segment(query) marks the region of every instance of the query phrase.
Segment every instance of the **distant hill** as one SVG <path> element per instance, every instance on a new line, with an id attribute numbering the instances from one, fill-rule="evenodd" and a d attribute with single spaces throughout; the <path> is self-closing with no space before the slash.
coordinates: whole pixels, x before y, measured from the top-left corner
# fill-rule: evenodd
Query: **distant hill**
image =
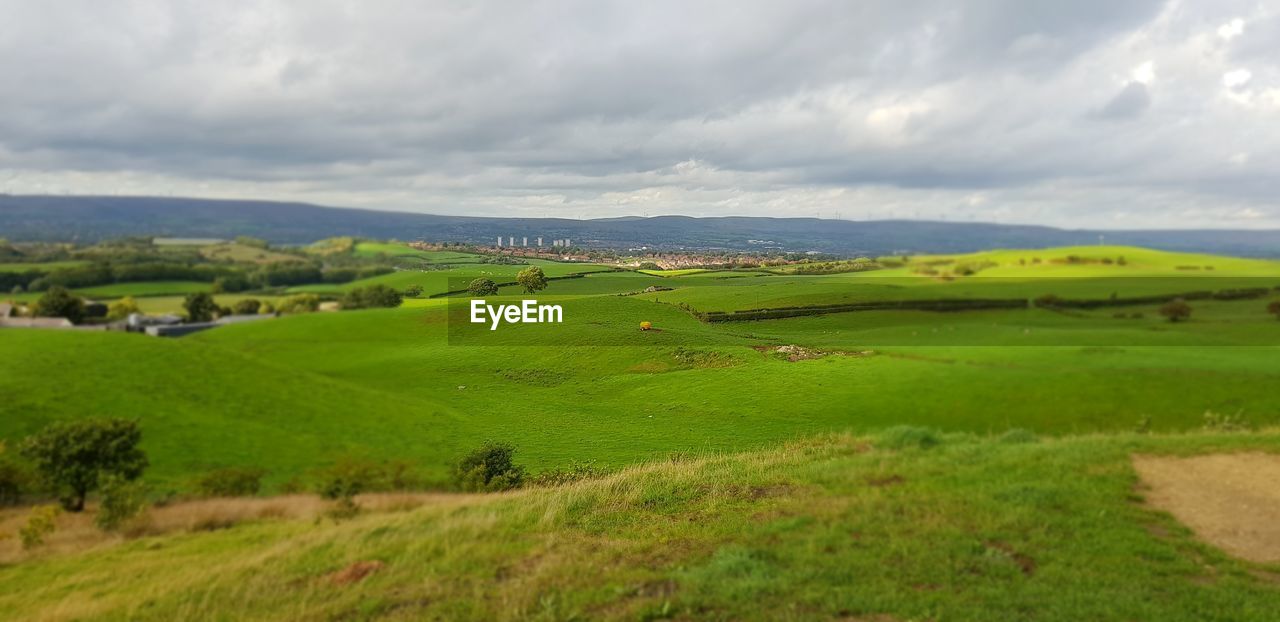
<path id="1" fill-rule="evenodd" d="M 325 207 L 302 203 L 149 197 L 38 196 L 0 195 L 0 236 L 14 240 L 89 241 L 133 235 L 223 238 L 246 234 L 279 243 L 305 243 L 335 235 L 490 243 L 499 235 L 545 239 L 567 238 L 581 246 L 617 248 L 645 247 L 669 249 L 774 249 L 868 255 L 908 252 L 962 253 L 994 248 L 1027 248 L 1095 244 L 1103 234 L 1108 244 L 1143 246 L 1165 250 L 1253 256 L 1280 256 L 1280 230 L 1068 230 L 1039 226 L 894 220 L 852 221 L 805 218 L 727 217 L 699 218 L 680 216 L 606 218 L 591 220 L 465 217 Z"/>

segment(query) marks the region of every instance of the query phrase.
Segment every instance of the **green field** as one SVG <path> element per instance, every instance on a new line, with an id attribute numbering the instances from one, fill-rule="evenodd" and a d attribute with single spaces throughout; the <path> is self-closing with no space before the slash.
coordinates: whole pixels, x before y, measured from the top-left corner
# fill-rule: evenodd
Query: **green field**
<path id="1" fill-rule="evenodd" d="M 1259 426 L 1280 423 L 1280 362 L 1280 323 L 1265 312 L 1266 299 L 1197 302 L 1192 321 L 1172 324 L 1159 317 L 1156 305 L 1092 310 L 1065 313 L 1044 309 L 955 312 L 889 311 L 846 313 L 753 322 L 704 323 L 672 304 L 682 298 L 724 299 L 726 290 L 788 291 L 797 287 L 825 288 L 828 296 L 900 295 L 928 288 L 954 296 L 973 295 L 967 288 L 1010 288 L 1024 295 L 1039 288 L 1034 279 L 1018 279 L 1011 285 L 932 281 L 893 288 L 895 277 L 694 275 L 662 278 L 631 272 L 611 272 L 553 281 L 539 300 L 564 305 L 567 324 L 511 326 L 495 332 L 463 324 L 467 298 L 410 300 L 402 309 L 306 315 L 222 328 L 171 342 L 141 339 L 134 335 L 15 332 L 0 341 L 0 384 L 11 412 L 0 437 L 17 439 L 53 419 L 100 413 L 143 417 L 153 463 L 152 478 L 174 487 L 211 466 L 246 465 L 267 467 L 273 486 L 348 453 L 414 460 L 432 481 L 443 482 L 448 463 L 459 451 L 486 438 L 518 439 L 523 457 L 535 471 L 584 458 L 617 467 L 675 450 L 732 450 L 759 447 L 804 435 L 843 430 L 872 430 L 903 423 L 985 433 L 1021 426 L 1047 435 L 1130 430 L 1141 425 L 1159 431 L 1196 429 L 1208 412 L 1238 415 Z M 482 274 L 501 281 L 523 267 L 480 264 L 429 272 L 403 271 L 366 280 L 443 292 Z M 1225 283 L 1261 272 L 1260 262 L 1214 258 Z M 826 351 L 824 356 L 793 362 L 768 350 L 792 344 Z M 62 370 L 84 368 L 56 396 L 40 389 Z M 180 297 L 139 299 L 153 311 L 180 304 Z M 1095 279 L 1082 279 L 1079 294 L 1110 290 Z M 585 266 L 544 262 L 553 277 Z M 357 284 L 296 288 L 301 291 L 339 291 Z M 265 451 L 287 437 L 297 439 L 288 451 Z M 674 291 L 629 295 L 652 285 L 674 287 Z M 1051 279 L 1057 291 L 1073 291 L 1065 279 Z M 651 321 L 659 331 L 638 331 L 640 321 Z M 1150 254 L 1127 249 L 1136 264 Z M 237 420 L 252 426 L 253 433 L 237 432 Z M 237 296 L 219 296 L 219 304 L 231 304 Z M 1166 266 L 1186 259 L 1169 255 Z"/>
<path id="2" fill-rule="evenodd" d="M 1269 620 L 1280 609 L 1279 566 L 1239 561 L 1197 539 L 1169 516 L 1143 506 L 1130 454 L 1184 455 L 1214 452 L 1277 451 L 1280 437 L 1273 433 L 1170 436 L 1125 434 L 1036 441 L 1025 434 L 988 438 L 951 434 L 925 449 L 903 443 L 904 434 L 809 439 L 753 454 L 691 456 L 651 462 L 603 479 L 479 498 L 440 499 L 405 511 L 367 513 L 347 522 L 247 517 L 239 526 L 105 542 L 78 553 L 51 554 L 0 568 L 0 609 L 7 618 L 132 620 L 545 619 L 901 620 L 1198 621 Z M 375 568 L 358 583 L 342 579 L 349 567 Z"/>
<path id="3" fill-rule="evenodd" d="M 405 513 L 369 515 L 338 525 L 286 518 L 252 521 L 224 532 L 165 534 L 35 555 L 0 571 L 0 608 L 19 618 L 173 619 L 204 613 L 220 618 L 635 618 L 806 619 L 890 615 L 897 619 L 1010 619 L 1035 608 L 1037 619 L 1253 619 L 1280 604 L 1262 574 L 1280 570 L 1235 561 L 1134 501 L 1130 453 L 1190 453 L 1247 448 L 1280 452 L 1280 321 L 1266 309 L 1280 292 L 1192 300 L 1192 318 L 1175 324 L 1159 315 L 1162 302 L 1074 308 L 1032 306 L 955 312 L 876 310 L 750 321 L 700 321 L 696 311 L 750 309 L 852 301 L 1059 297 L 1104 300 L 1197 289 L 1234 290 L 1280 281 L 1276 262 L 1093 248 L 995 252 L 960 258 L 914 258 L 905 266 L 868 273 L 805 276 L 729 271 L 662 276 L 589 265 L 534 262 L 556 278 L 536 299 L 563 307 L 564 324 L 479 325 L 468 322 L 470 297 L 437 297 L 482 276 L 504 283 L 526 266 L 451 262 L 448 269 L 403 270 L 353 283 L 291 288 L 334 293 L 372 283 L 424 287 L 424 294 L 395 309 L 297 315 L 162 340 L 131 334 L 12 330 L 0 332 L 0 440 L 16 441 L 55 420 L 94 415 L 139 419 L 153 494 L 181 498 L 199 475 L 228 465 L 265 468 L 264 495 L 309 484 L 316 470 L 342 460 L 404 461 L 427 489 L 445 489 L 453 460 L 487 439 L 510 441 L 533 474 L 586 460 L 621 475 L 550 491 L 455 499 Z M 929 451 L 875 449 L 883 430 L 904 425 L 940 431 L 946 442 Z M 351 590 L 328 590 L 314 580 L 361 559 L 382 560 L 387 569 Z M 161 293 L 174 283 L 112 285 L 98 293 Z M 913 272 L 955 265 L 982 264 L 978 273 L 945 278 Z M 52 603 L 90 580 L 110 596 Z M 1201 431 L 1223 423 L 1272 432 L 1229 436 Z M 180 296 L 139 297 L 146 310 L 167 310 Z M 1016 445 L 999 442 L 1013 428 L 1042 442 Z M 531 298 L 506 285 L 490 305 Z M 1124 253 L 1126 265 L 1087 262 Z M 1208 563 L 1216 580 L 1200 583 Z M 362 243 L 357 252 L 384 253 Z"/>

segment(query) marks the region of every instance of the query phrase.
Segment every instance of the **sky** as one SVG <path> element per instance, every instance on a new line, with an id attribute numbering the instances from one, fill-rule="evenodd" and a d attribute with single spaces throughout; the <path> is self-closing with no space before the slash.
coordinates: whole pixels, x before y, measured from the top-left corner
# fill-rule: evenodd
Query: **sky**
<path id="1" fill-rule="evenodd" d="M 1280 228 L 1280 1 L 989 0 L 605 2 L 601 1 L 126 2 L 0 0 L 0 193 L 146 195 L 293 200 L 340 206 L 462 215 L 583 218 L 676 214 L 874 219 L 915 218 L 1109 228 Z"/>

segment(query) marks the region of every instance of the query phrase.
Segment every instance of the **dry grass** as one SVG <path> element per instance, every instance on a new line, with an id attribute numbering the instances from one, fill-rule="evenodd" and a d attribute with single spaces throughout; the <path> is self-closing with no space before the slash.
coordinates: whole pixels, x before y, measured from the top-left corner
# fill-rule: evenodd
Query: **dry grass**
<path id="1" fill-rule="evenodd" d="M 298 494 L 273 497 L 229 498 L 216 498 L 187 501 L 149 508 L 144 515 L 126 525 L 119 534 L 105 533 L 92 523 L 97 506 L 90 504 L 82 514 L 62 513 L 57 520 L 57 530 L 47 538 L 44 544 L 30 551 L 24 551 L 17 534 L 29 515 L 31 508 L 10 508 L 0 512 L 0 563 L 14 563 L 31 557 L 77 553 L 103 546 L 109 546 L 131 538 L 154 535 L 218 530 L 248 522 L 267 520 L 314 520 L 322 518 L 333 503 L 313 495 Z M 446 493 L 395 492 L 359 495 L 356 500 L 363 512 L 378 513 L 405 511 L 424 506 L 463 503 L 475 500 L 476 496 Z"/>

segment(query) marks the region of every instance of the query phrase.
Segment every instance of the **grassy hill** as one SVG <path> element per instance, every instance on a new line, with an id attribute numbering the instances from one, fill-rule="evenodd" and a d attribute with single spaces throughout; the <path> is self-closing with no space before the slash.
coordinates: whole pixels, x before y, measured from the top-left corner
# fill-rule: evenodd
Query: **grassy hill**
<path id="1" fill-rule="evenodd" d="M 452 335 L 447 300 L 420 300 L 402 309 L 303 315 L 217 329 L 170 342 L 132 335 L 7 331 L 0 340 L 0 389 L 6 396 L 3 438 L 19 438 L 52 419 L 94 415 L 141 416 L 156 480 L 173 487 L 214 466 L 245 465 L 269 468 L 271 488 L 347 453 L 408 460 L 437 482 L 458 453 L 486 438 L 513 440 L 535 471 L 585 458 L 616 467 L 676 451 L 745 449 L 825 431 L 878 429 L 902 423 L 984 433 L 1020 426 L 1047 434 L 1199 428 L 1208 412 L 1239 417 L 1257 426 L 1280 423 L 1280 359 L 1273 344 L 1280 343 L 1280 323 L 1264 314 L 1257 300 L 1200 305 L 1195 321 L 1172 325 L 1149 311 L 1146 319 L 1114 319 L 1106 312 L 1069 316 L 1046 310 L 949 313 L 905 312 L 849 313 L 748 323 L 704 324 L 672 306 L 629 297 L 576 294 L 542 299 L 565 306 L 566 324 Z M 773 350 L 793 343 L 820 351 L 816 358 L 793 361 Z M 653 322 L 662 332 L 637 330 L 641 320 Z M 555 283 L 587 283 L 602 276 Z"/>
<path id="2" fill-rule="evenodd" d="M 1157 436 L 1125 434 L 1038 440 L 1022 432 L 989 438 L 897 428 L 871 437 L 839 436 L 805 440 L 751 453 L 687 456 L 637 465 L 601 479 L 477 498 L 437 499 L 413 510 L 372 512 L 344 522 L 276 518 L 284 509 L 225 528 L 85 542 L 68 551 L 38 554 L 0 569 L 0 611 L 11 620 L 168 620 L 193 618 L 249 620 L 585 619 L 860 620 L 1227 621 L 1272 619 L 1280 606 L 1280 565 L 1240 561 L 1194 537 L 1187 528 L 1143 503 L 1145 493 L 1130 461 L 1131 454 L 1183 455 L 1280 449 L 1278 433 Z"/>

